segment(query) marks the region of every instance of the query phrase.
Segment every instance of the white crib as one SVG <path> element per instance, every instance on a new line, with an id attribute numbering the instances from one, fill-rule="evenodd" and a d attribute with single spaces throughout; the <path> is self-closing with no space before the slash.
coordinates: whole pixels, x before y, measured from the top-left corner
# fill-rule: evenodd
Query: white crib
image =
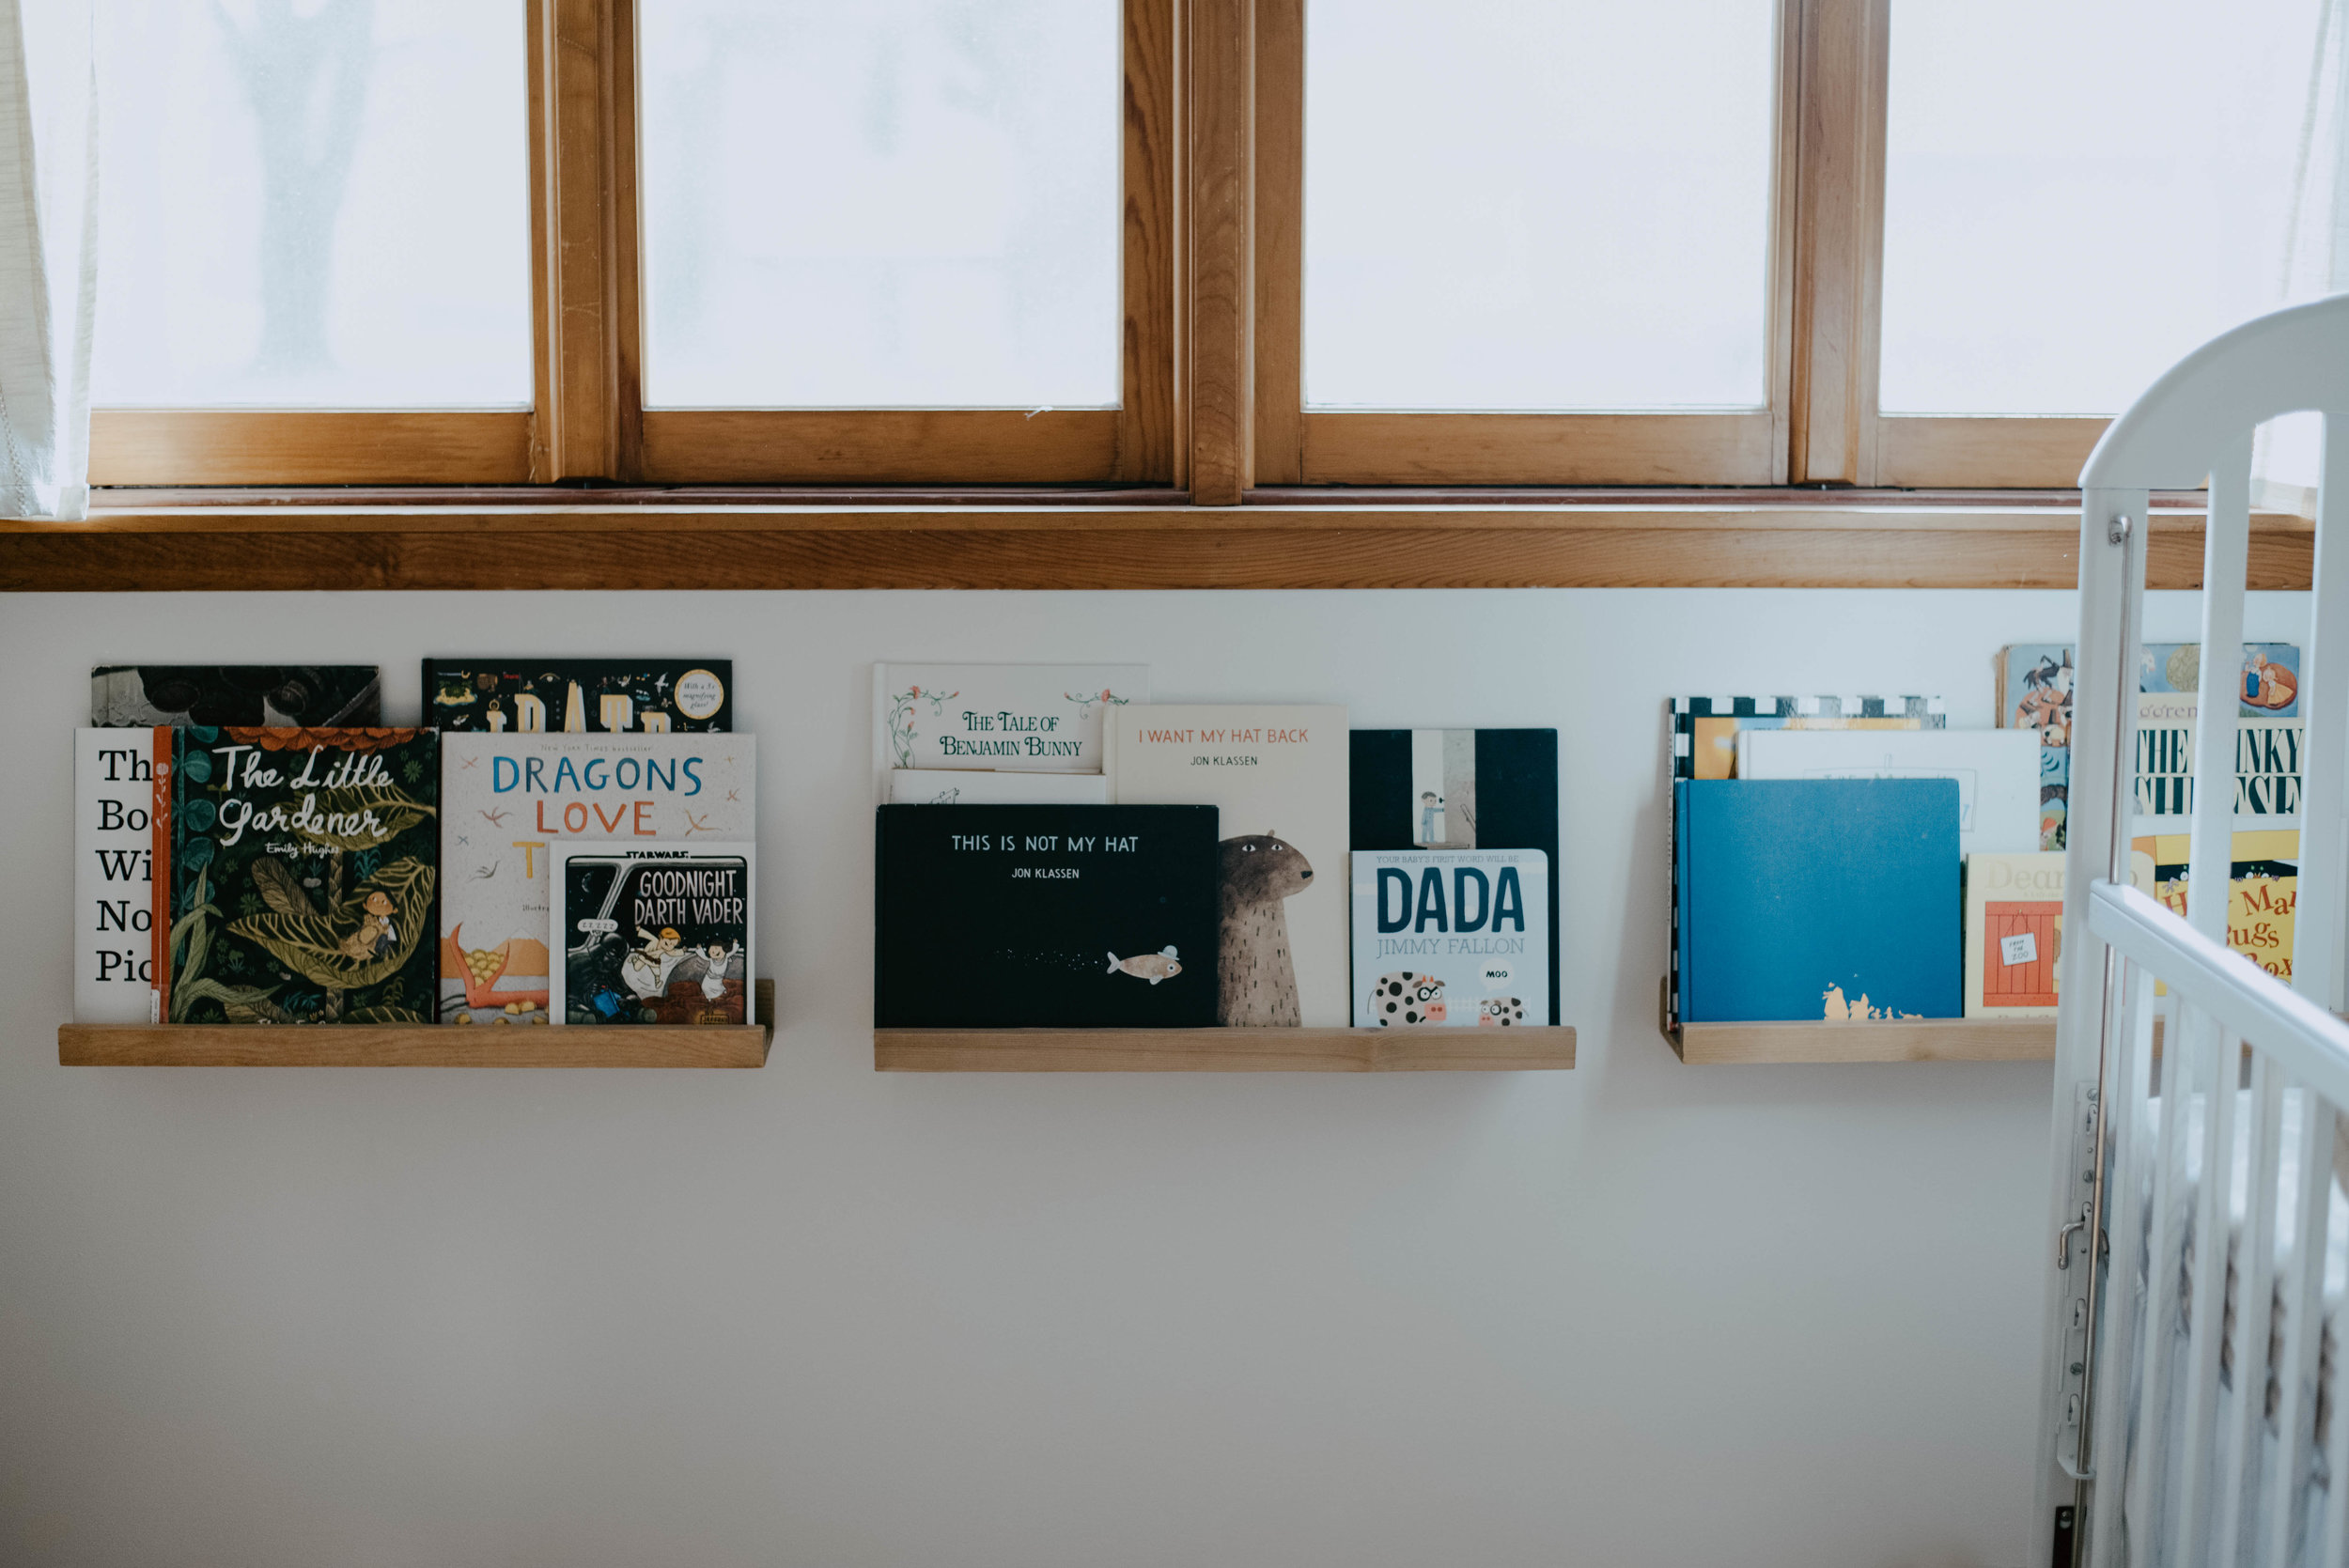
<path id="1" fill-rule="evenodd" d="M 2085 470 L 2059 1024 L 2040 1508 L 2051 1558 L 2069 1538 L 2096 1565 L 2342 1564 L 2349 1560 L 2349 1380 L 2341 1371 L 2349 1318 L 2337 1318 L 2349 1254 L 2349 1211 L 2334 1177 L 2349 1161 L 2340 1112 L 2349 1109 L 2349 1027 L 2338 1019 L 2344 979 L 2344 761 L 2349 759 L 2349 508 L 2327 485 L 2319 505 L 2311 633 L 2302 651 L 2303 813 L 2294 968 L 2289 987 L 2226 949 L 2227 898 L 2232 854 L 2237 663 L 2243 630 L 2253 428 L 2286 411 L 2321 411 L 2326 479 L 2349 474 L 2349 294 L 2274 313 L 2217 337 L 2171 368 L 2110 427 Z M 2148 492 L 2199 486 L 2210 476 L 2187 917 L 2183 919 L 2128 885 Z"/>

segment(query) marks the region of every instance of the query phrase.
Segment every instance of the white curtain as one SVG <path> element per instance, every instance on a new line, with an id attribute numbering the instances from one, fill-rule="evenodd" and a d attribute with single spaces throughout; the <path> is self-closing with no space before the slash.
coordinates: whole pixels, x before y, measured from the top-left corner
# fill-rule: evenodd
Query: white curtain
<path id="1" fill-rule="evenodd" d="M 0 0 L 0 516 L 78 520 L 86 514 L 89 380 L 96 281 L 97 100 L 91 0 Z"/>
<path id="2" fill-rule="evenodd" d="M 2292 207 L 2287 216 L 2277 306 L 2349 290 L 2349 0 L 2313 0 L 2316 45 L 2309 80 L 2300 87 L 2304 95 Z M 2261 429 L 2254 448 L 2253 505 L 2313 517 L 2321 437 L 2316 415 L 2290 415 Z"/>

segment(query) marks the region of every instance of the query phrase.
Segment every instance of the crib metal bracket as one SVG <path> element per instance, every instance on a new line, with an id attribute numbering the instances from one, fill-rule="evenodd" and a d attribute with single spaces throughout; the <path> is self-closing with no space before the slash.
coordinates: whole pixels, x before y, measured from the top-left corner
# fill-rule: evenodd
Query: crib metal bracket
<path id="1" fill-rule="evenodd" d="M 2127 544 L 2133 526 L 2133 520 L 2128 514 L 2119 513 L 2112 516 L 2108 521 L 2107 536 L 2108 544 L 2118 547 Z"/>

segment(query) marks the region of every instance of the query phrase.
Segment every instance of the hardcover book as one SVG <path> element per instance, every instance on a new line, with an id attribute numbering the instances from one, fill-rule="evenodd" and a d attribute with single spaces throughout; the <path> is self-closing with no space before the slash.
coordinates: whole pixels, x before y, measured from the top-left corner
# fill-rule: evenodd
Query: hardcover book
<path id="1" fill-rule="evenodd" d="M 2193 694 L 2143 693 L 2139 698 L 2134 788 L 2135 831 L 2140 834 L 2186 831 L 2195 797 L 2194 761 L 2198 701 Z M 2237 718 L 2233 814 L 2250 829 L 2296 826 L 2302 786 L 2301 757 L 2304 725 L 2300 720 Z"/>
<path id="2" fill-rule="evenodd" d="M 756 840 L 754 737 L 738 734 L 458 734 L 442 737 L 441 863 L 443 873 L 438 937 L 440 1021 L 451 1024 L 544 1023 L 552 1017 L 552 846 L 567 840 L 628 846 L 656 842 L 671 846 Z"/>
<path id="3" fill-rule="evenodd" d="M 1347 1027 L 1351 1018 L 1346 862 L 1349 827 L 1349 738 L 1343 706 L 1136 706 L 1115 709 L 1108 742 L 1113 790 L 1120 804 L 1213 805 L 1221 812 L 1221 882 L 1218 932 L 1218 1023 L 1254 1027 Z"/>
<path id="4" fill-rule="evenodd" d="M 723 732 L 732 730 L 731 660 L 719 659 L 604 659 L 580 660 L 515 658 L 445 659 L 425 659 L 421 678 L 428 722 L 445 732 L 528 733 Z"/>
<path id="5" fill-rule="evenodd" d="M 1738 735 L 1738 777 L 1750 779 L 1939 777 L 1959 784 L 1959 846 L 1962 854 L 2031 852 L 2039 842 L 2039 756 L 2044 748 L 2027 732 L 2008 730 L 1866 732 L 1749 731 Z"/>
<path id="6" fill-rule="evenodd" d="M 886 802 L 893 770 L 984 769 L 1014 772 L 1103 773 L 1103 716 L 1149 698 L 1149 667 L 1138 664 L 875 664 L 874 669 L 874 740 L 876 775 Z"/>
<path id="7" fill-rule="evenodd" d="M 2056 852 L 2041 851 L 2017 854 L 1974 854 L 1967 857 L 1965 1013 L 1968 1018 L 2053 1017 L 2057 1011 L 2066 856 Z M 2155 868 L 2149 854 L 2132 852 L 2132 879 L 2141 892 L 2155 893 Z"/>
<path id="8" fill-rule="evenodd" d="M 103 728 L 167 726 L 368 727 L 381 723 L 379 671 L 376 666 L 221 666 L 121 665 L 93 668 L 91 726 Z"/>
<path id="9" fill-rule="evenodd" d="M 170 890 L 169 959 L 162 1012 L 173 1023 L 429 1023 L 434 1014 L 434 908 L 437 886 L 438 737 L 430 730 L 187 727 L 175 731 L 167 864 L 156 867 Z"/>
<path id="10" fill-rule="evenodd" d="M 559 840 L 551 848 L 562 959 L 553 970 L 552 1007 L 557 1023 L 573 1027 L 648 1024 L 739 1025 L 753 1021 L 754 848 L 745 842 L 690 845 L 612 845 Z"/>
<path id="11" fill-rule="evenodd" d="M 1770 781 L 1679 780 L 1680 985 L 1687 1021 L 1817 1020 L 1853 1022 L 1962 1017 L 1957 784 L 1947 778 Z"/>
<path id="12" fill-rule="evenodd" d="M 1192 806 L 985 806 L 883 805 L 878 812 L 874 1017 L 877 1027 L 1198 1027 L 1217 1023 L 1218 820 L 1214 808 Z"/>
<path id="13" fill-rule="evenodd" d="M 1104 805 L 1111 803 L 1109 782 L 1105 775 L 927 768 L 890 770 L 888 804 L 1077 804 Z"/>
<path id="14" fill-rule="evenodd" d="M 1538 1026 L 1554 1022 L 1548 856 L 1532 848 L 1424 851 L 1357 850 L 1352 853 L 1353 1022 L 1356 1026 Z"/>
<path id="15" fill-rule="evenodd" d="M 1543 869 L 1539 908 L 1528 909 L 1529 920 L 1538 919 L 1538 955 L 1546 983 L 1527 995 L 1525 980 L 1513 978 L 1529 1024 L 1559 1022 L 1557 860 L 1559 848 L 1558 734 L 1552 729 L 1423 729 L 1419 730 L 1354 730 L 1350 737 L 1350 846 L 1355 854 L 1354 976 L 1358 1021 L 1369 981 L 1392 970 L 1386 964 L 1366 975 L 1362 968 L 1361 852 L 1434 848 L 1538 851 Z M 1475 987 L 1459 994 L 1483 998 L 1481 974 Z"/>
<path id="16" fill-rule="evenodd" d="M 2238 829 L 2232 835 L 2228 924 L 2228 946 L 2288 984 L 2292 981 L 2299 835 L 2297 829 Z M 2132 849 L 2153 861 L 2154 896 L 2183 916 L 2187 912 L 2190 833 L 2142 834 L 2132 839 Z"/>
<path id="17" fill-rule="evenodd" d="M 156 1021 L 155 957 L 154 806 L 158 780 L 168 781 L 172 732 L 168 728 L 77 730 L 75 753 L 74 1020 L 80 1023 L 142 1024 Z M 165 764 L 159 774 L 155 766 L 159 746 Z"/>

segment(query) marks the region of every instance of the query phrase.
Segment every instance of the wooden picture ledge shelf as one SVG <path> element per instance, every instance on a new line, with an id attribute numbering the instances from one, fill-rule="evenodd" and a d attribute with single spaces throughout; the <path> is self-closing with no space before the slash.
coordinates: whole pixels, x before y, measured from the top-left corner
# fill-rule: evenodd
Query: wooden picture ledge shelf
<path id="1" fill-rule="evenodd" d="M 1377 1072 L 1563 1070 L 1575 1066 L 1576 1031 L 1571 1027 L 1480 1028 L 1049 1029 L 875 1029 L 875 1068 L 879 1071 L 976 1072 Z"/>
<path id="2" fill-rule="evenodd" d="M 1926 1019 L 1840 1024 L 1822 1021 L 1685 1022 L 1673 1029 L 1663 1010 L 1669 1000 L 1669 981 L 1659 987 L 1659 1030 L 1683 1063 L 1693 1064 L 1826 1063 L 1984 1061 L 2053 1061 L 2057 1022 L 2053 1017 Z M 2155 1019 L 2154 1045 L 2158 1055 L 2164 1032 L 2163 1019 Z"/>
<path id="3" fill-rule="evenodd" d="M 749 1026 L 665 1026 L 555 1027 L 551 1025 L 280 1026 L 207 1025 L 61 1025 L 58 1031 L 59 1063 L 64 1065 L 597 1068 L 757 1068 L 765 1066 L 772 1040 L 773 982 L 760 979 L 754 987 L 759 1023 Z"/>

